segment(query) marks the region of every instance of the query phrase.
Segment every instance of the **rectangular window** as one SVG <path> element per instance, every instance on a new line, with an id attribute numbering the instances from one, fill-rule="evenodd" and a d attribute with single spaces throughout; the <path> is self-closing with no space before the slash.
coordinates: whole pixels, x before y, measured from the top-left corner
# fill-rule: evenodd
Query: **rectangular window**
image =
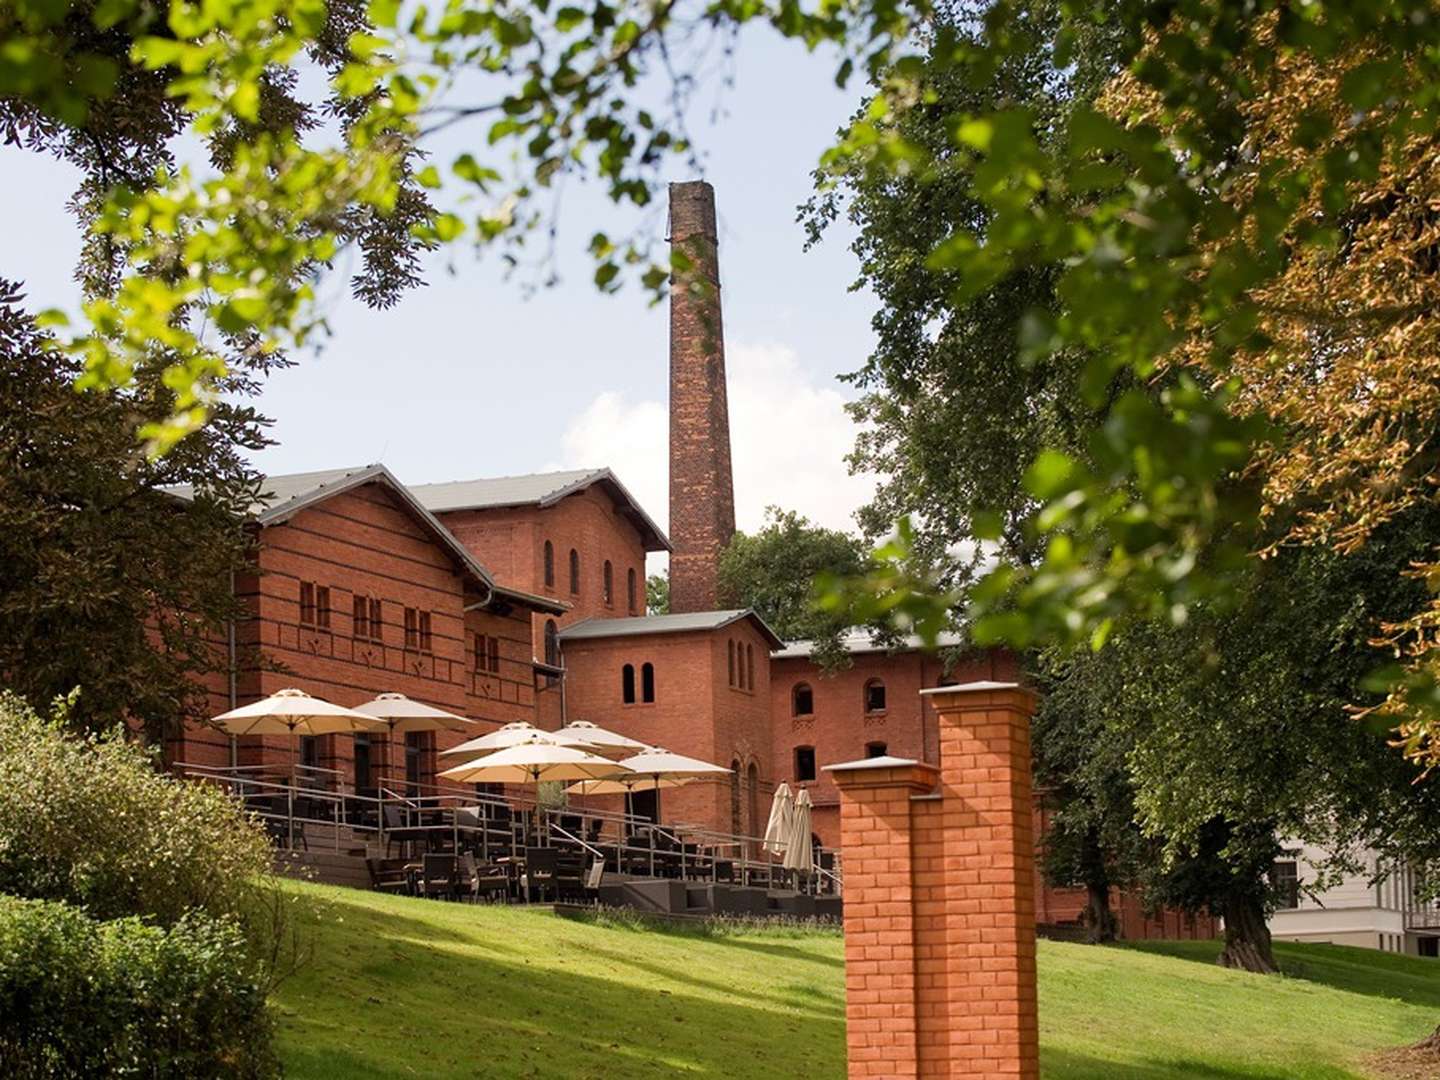
<path id="1" fill-rule="evenodd" d="M 432 624 L 432 614 L 428 611 L 420 611 L 418 617 L 419 639 L 419 647 L 422 652 L 433 652 Z"/>
<path id="2" fill-rule="evenodd" d="M 302 625 L 314 626 L 316 619 L 316 608 L 315 585 L 310 582 L 301 582 L 299 588 L 300 599 L 299 603 L 300 613 L 299 620 Z"/>
<path id="3" fill-rule="evenodd" d="M 383 616 L 382 601 L 371 597 L 368 601 L 369 615 L 369 635 L 371 640 L 378 642 L 383 641 Z"/>
<path id="4" fill-rule="evenodd" d="M 474 659 L 473 670 L 478 673 L 488 671 L 487 635 L 477 634 L 474 637 Z"/>
<path id="5" fill-rule="evenodd" d="M 314 768 L 318 766 L 318 736 L 301 736 L 300 741 L 300 764 L 307 768 Z"/>
<path id="6" fill-rule="evenodd" d="M 499 656 L 499 638 L 491 636 L 488 642 L 488 661 L 489 671 L 493 674 L 498 674 L 500 669 Z"/>
<path id="7" fill-rule="evenodd" d="M 406 607 L 403 614 L 404 636 L 404 648 L 409 649 L 414 649 L 418 647 L 419 640 L 418 621 L 418 612 L 415 608 Z"/>
<path id="8" fill-rule="evenodd" d="M 315 591 L 316 599 L 316 622 L 319 627 L 327 629 L 331 626 L 331 612 L 330 589 L 324 586 L 317 586 Z"/>
<path id="9" fill-rule="evenodd" d="M 370 627 L 368 603 L 367 598 L 358 594 L 353 597 L 352 612 L 353 623 L 352 634 L 355 639 L 368 639 L 370 635 Z"/>
<path id="10" fill-rule="evenodd" d="M 1271 882 L 1276 894 L 1277 907 L 1282 910 L 1291 910 L 1299 908 L 1299 891 L 1298 862 L 1293 859 L 1277 860 L 1273 865 L 1271 873 Z"/>
<path id="11" fill-rule="evenodd" d="M 816 777 L 816 762 L 814 747 L 802 746 L 794 749 L 794 773 L 796 781 L 813 781 Z"/>

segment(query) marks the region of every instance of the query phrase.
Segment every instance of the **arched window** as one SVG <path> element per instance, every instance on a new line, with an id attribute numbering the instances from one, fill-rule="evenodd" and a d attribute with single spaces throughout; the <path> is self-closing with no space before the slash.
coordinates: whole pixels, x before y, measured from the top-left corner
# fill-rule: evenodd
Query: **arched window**
<path id="1" fill-rule="evenodd" d="M 808 746 L 797 746 L 794 750 L 794 777 L 796 781 L 814 781 L 816 777 L 816 760 L 814 747 Z"/>
<path id="2" fill-rule="evenodd" d="M 755 689 L 755 670 L 753 645 L 749 644 L 745 645 L 746 663 L 746 684 L 748 689 L 752 691 Z"/>
<path id="3" fill-rule="evenodd" d="M 627 609 L 629 613 L 633 615 L 637 613 L 637 573 L 634 568 L 630 568 L 627 572 Z"/>
<path id="4" fill-rule="evenodd" d="M 799 717 L 813 715 L 813 691 L 809 684 L 801 682 L 795 685 L 792 691 L 792 715 Z"/>
<path id="5" fill-rule="evenodd" d="M 647 662 L 642 665 L 641 673 L 642 693 L 642 702 L 652 704 L 655 700 L 655 689 L 654 668 L 651 663 Z"/>
<path id="6" fill-rule="evenodd" d="M 871 679 L 864 685 L 864 709 L 866 713 L 884 712 L 886 708 L 886 690 L 883 681 L 878 679 Z"/>
<path id="7" fill-rule="evenodd" d="M 544 586 L 553 588 L 555 584 L 554 546 L 550 540 L 546 540 L 543 549 L 543 562 Z"/>
<path id="8" fill-rule="evenodd" d="M 634 704 L 636 699 L 635 686 L 635 671 L 633 665 L 625 664 L 622 669 L 622 703 L 627 704 Z"/>
<path id="9" fill-rule="evenodd" d="M 727 642 L 728 665 L 729 677 L 729 685 L 732 687 L 736 686 L 736 652 L 735 643 L 732 639 Z"/>
<path id="10" fill-rule="evenodd" d="M 578 594 L 580 590 L 580 558 L 577 550 L 572 548 L 569 554 L 569 589 L 572 594 Z"/>
<path id="11" fill-rule="evenodd" d="M 613 605 L 613 573 L 611 561 L 607 560 L 603 564 L 603 574 L 602 578 L 603 594 L 603 602 L 608 606 Z"/>
<path id="12" fill-rule="evenodd" d="M 757 837 L 762 836 L 763 826 L 759 817 L 759 776 L 757 763 L 752 762 L 747 768 L 748 820 L 748 836 Z"/>
<path id="13" fill-rule="evenodd" d="M 554 619 L 548 619 L 545 624 L 544 633 L 544 646 L 545 662 L 552 666 L 559 666 L 558 628 Z"/>
<path id="14" fill-rule="evenodd" d="M 731 817 L 732 835 L 741 835 L 742 829 L 741 807 L 742 803 L 741 792 L 741 766 L 738 759 L 733 759 L 731 765 Z"/>
<path id="15" fill-rule="evenodd" d="M 886 742 L 870 742 L 866 744 L 865 753 L 866 758 L 875 758 L 887 756 L 888 748 Z"/>

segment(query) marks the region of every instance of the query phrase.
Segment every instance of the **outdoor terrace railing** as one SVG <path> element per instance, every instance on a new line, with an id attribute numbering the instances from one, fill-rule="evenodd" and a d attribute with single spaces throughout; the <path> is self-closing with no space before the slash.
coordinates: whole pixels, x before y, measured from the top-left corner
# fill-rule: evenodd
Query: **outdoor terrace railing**
<path id="1" fill-rule="evenodd" d="M 473 851 L 483 859 L 521 856 L 529 846 L 576 848 L 619 874 L 714 882 L 725 879 L 748 885 L 786 883 L 801 891 L 839 895 L 843 888 L 837 852 L 809 876 L 785 870 L 779 857 L 764 851 L 761 838 L 727 834 L 688 824 L 660 825 L 646 817 L 580 806 L 545 806 L 521 788 L 505 794 L 473 792 L 381 775 L 372 793 L 349 790 L 337 774 L 296 765 L 294 773 L 263 766 L 213 767 L 176 763 L 176 771 L 189 778 L 220 784 L 243 802 L 281 848 L 329 848 L 336 852 L 359 843 L 427 850 Z"/>

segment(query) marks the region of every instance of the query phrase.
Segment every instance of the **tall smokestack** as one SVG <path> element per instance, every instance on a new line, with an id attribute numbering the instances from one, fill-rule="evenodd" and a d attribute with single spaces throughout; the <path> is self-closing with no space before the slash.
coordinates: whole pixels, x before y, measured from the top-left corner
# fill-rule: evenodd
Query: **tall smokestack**
<path id="1" fill-rule="evenodd" d="M 718 558 L 735 531 L 734 508 L 714 192 L 709 183 L 694 181 L 669 185 L 671 248 L 690 261 L 686 270 L 672 272 L 670 343 L 670 534 L 673 548 L 670 560 L 670 611 L 678 613 L 717 609 Z"/>

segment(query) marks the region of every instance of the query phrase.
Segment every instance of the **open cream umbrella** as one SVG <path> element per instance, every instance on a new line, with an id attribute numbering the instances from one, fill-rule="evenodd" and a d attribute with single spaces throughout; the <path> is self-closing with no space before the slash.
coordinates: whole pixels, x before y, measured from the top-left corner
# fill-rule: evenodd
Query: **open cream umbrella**
<path id="1" fill-rule="evenodd" d="M 328 734 L 383 731 L 387 727 L 383 720 L 309 695 L 299 689 L 287 688 L 259 701 L 233 709 L 210 719 L 211 724 L 231 734 L 240 735 L 256 735 L 273 734 L 311 736 Z"/>
<path id="2" fill-rule="evenodd" d="M 763 838 L 762 849 L 770 853 L 778 855 L 785 853 L 790 835 L 790 822 L 793 811 L 794 801 L 789 785 L 782 781 L 775 790 L 765 834 Z"/>
<path id="3" fill-rule="evenodd" d="M 685 780 L 698 779 L 714 775 L 730 775 L 729 769 L 702 760 L 673 753 L 661 747 L 649 747 L 636 754 L 621 760 L 618 764 L 634 773 L 637 781 L 633 790 L 648 790 L 651 785 L 638 783 L 642 777 L 653 781 L 656 789 L 656 822 L 660 820 L 660 802 L 659 789 L 661 780 Z"/>
<path id="4" fill-rule="evenodd" d="M 649 749 L 649 745 L 639 741 L 601 727 L 589 721 L 580 720 L 571 722 L 552 734 L 558 738 L 578 740 L 585 745 L 605 752 L 616 751 L 625 751 L 634 752 Z"/>
<path id="5" fill-rule="evenodd" d="M 400 693 L 384 693 L 372 700 L 355 707 L 355 711 L 384 721 L 391 734 L 444 730 L 454 732 L 464 732 L 476 726 L 475 721 L 410 698 Z"/>
<path id="6" fill-rule="evenodd" d="M 539 740 L 555 745 L 589 749 L 590 744 L 580 739 L 544 731 L 527 722 L 511 722 L 497 730 L 467 741 L 449 749 L 440 752 L 444 755 L 475 754 L 486 754 Z"/>
<path id="7" fill-rule="evenodd" d="M 790 819 L 789 838 L 781 865 L 786 869 L 808 874 L 813 871 L 814 865 L 811 826 L 812 802 L 809 790 L 802 788 L 795 800 Z"/>
<path id="8" fill-rule="evenodd" d="M 619 778 L 582 781 L 573 784 L 566 788 L 566 793 L 580 795 L 596 795 L 627 794 L 636 790 L 666 789 L 677 788 L 691 783 L 694 778 L 655 778 L 648 776 L 631 775 Z"/>
<path id="9" fill-rule="evenodd" d="M 616 776 L 631 771 L 623 765 L 578 748 L 561 745 L 548 738 L 546 733 L 537 730 L 528 739 L 474 760 L 443 771 L 438 775 L 462 783 L 515 783 L 582 780 Z"/>

